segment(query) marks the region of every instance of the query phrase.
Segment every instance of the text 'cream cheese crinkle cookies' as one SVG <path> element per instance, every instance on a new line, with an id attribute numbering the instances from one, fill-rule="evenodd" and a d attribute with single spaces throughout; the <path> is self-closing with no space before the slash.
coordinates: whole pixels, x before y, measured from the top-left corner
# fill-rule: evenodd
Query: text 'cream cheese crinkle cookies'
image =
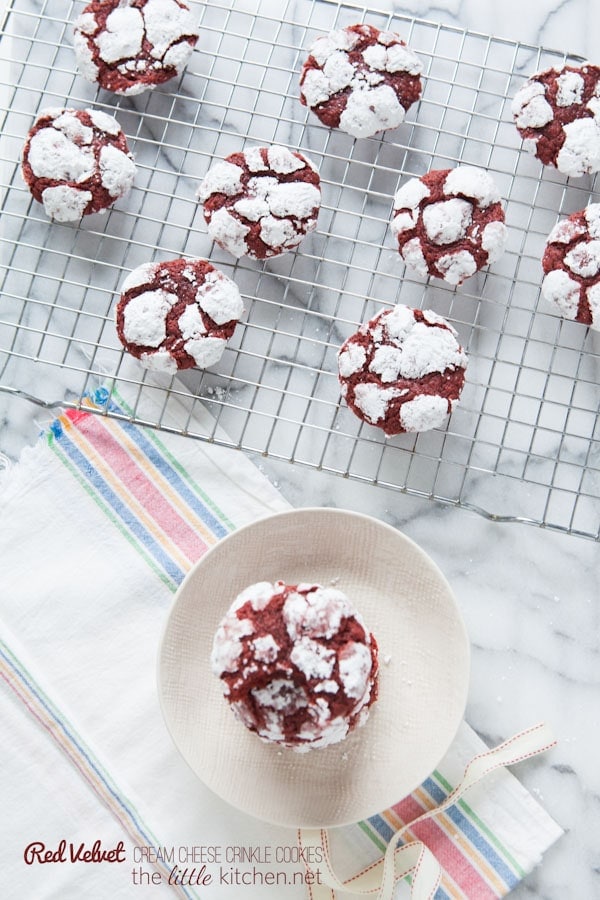
<path id="1" fill-rule="evenodd" d="M 321 201 L 320 176 L 313 164 L 302 153 L 275 145 L 268 147 L 253 147 L 241 152 L 234 153 L 211 167 L 200 184 L 197 195 L 202 204 L 209 235 L 217 244 L 237 258 L 244 256 L 260 259 L 276 256 L 297 247 L 306 235 L 315 229 Z"/>
<path id="2" fill-rule="evenodd" d="M 600 331 L 600 204 L 591 204 L 583 210 L 578 211 L 556 225 L 548 237 L 542 261 L 544 276 L 542 284 L 542 293 L 545 299 L 554 305 L 556 311 L 565 318 L 578 321 Z"/>
<path id="3" fill-rule="evenodd" d="M 581 66 L 566 66 L 561 69 L 551 68 L 533 75 L 517 92 L 512 103 L 512 113 L 517 128 L 524 140 L 524 147 L 546 165 L 553 166 L 565 175 L 579 177 L 600 170 L 600 67 L 587 63 Z"/>
<path id="4" fill-rule="evenodd" d="M 341 590 L 309 583 L 290 585 L 279 581 L 254 583 L 240 593 L 221 622 L 214 637 L 211 659 L 212 672 L 221 679 L 224 695 L 238 719 L 262 739 L 299 752 L 325 747 L 343 740 L 352 731 L 365 723 L 378 691 L 378 655 L 376 639 L 368 631 L 362 618 Z"/>
<path id="5" fill-rule="evenodd" d="M 398 126 L 404 121 L 406 110 L 420 98 L 422 88 L 420 76 L 423 67 L 418 57 L 396 33 L 382 31 L 371 25 L 357 23 L 318 38 L 310 48 L 300 76 L 300 99 L 302 104 L 310 108 L 325 126 L 341 130 L 357 138 L 364 138 Z"/>
<path id="6" fill-rule="evenodd" d="M 143 264 L 131 272 L 122 285 L 122 292 L 116 311 L 117 333 L 126 350 L 140 361 L 146 368 L 171 374 L 178 370 L 194 367 L 204 368 L 218 363 L 244 309 L 240 293 L 234 282 L 205 260 L 180 258 L 160 263 Z"/>
<path id="7" fill-rule="evenodd" d="M 134 180 L 136 169 L 126 138 L 116 119 L 100 111 L 88 109 L 47 108 L 41 112 L 28 134 L 23 152 L 22 171 L 24 179 L 34 198 L 43 205 L 48 216 L 58 222 L 76 222 L 86 215 L 104 211 L 129 190 Z"/>
<path id="8" fill-rule="evenodd" d="M 442 317 L 429 310 L 420 311 L 401 304 L 381 312 L 346 340 L 338 354 L 339 377 L 342 394 L 351 410 L 362 420 L 381 429 L 388 435 L 429 430 L 443 424 L 458 402 L 464 384 L 467 356 L 458 342 L 455 329 Z"/>
<path id="9" fill-rule="evenodd" d="M 185 67 L 199 36 L 195 18 L 188 7 L 180 0 L 92 0 L 74 23 L 74 49 L 80 74 L 89 81 L 113 93 L 135 95 L 161 84 L 180 74 Z"/>
<path id="10" fill-rule="evenodd" d="M 434 170 L 419 178 L 413 178 L 400 187 L 394 198 L 394 210 L 391 229 L 398 242 L 398 249 L 407 265 L 421 276 L 434 275 L 452 285 L 458 285 L 485 266 L 498 260 L 504 251 L 507 237 L 504 212 L 499 191 L 493 179 L 485 170 L 470 166 L 460 166 L 447 170 Z"/>

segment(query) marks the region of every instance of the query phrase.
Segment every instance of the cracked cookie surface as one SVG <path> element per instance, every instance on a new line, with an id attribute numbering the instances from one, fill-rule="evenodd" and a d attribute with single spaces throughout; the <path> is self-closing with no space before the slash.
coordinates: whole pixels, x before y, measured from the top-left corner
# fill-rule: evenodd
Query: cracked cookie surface
<path id="1" fill-rule="evenodd" d="M 429 310 L 417 310 L 401 304 L 378 314 L 345 341 L 338 354 L 339 378 L 342 394 L 351 410 L 362 420 L 381 429 L 388 435 L 429 430 L 443 424 L 458 402 L 464 384 L 467 356 L 457 340 L 455 329 L 444 318 Z"/>
<path id="2" fill-rule="evenodd" d="M 197 195 L 202 204 L 209 235 L 217 244 L 237 258 L 246 256 L 256 259 L 264 259 L 295 249 L 307 234 L 315 229 L 321 201 L 320 176 L 314 165 L 301 153 L 278 145 L 267 147 L 254 147 L 230 155 L 210 168 L 200 184 Z"/>
<path id="3" fill-rule="evenodd" d="M 500 194 L 491 176 L 485 170 L 469 166 L 459 166 L 454 169 L 434 170 L 419 178 L 410 179 L 396 192 L 391 230 L 398 242 L 398 249 L 407 265 L 423 277 L 434 275 L 452 285 L 458 285 L 486 265 L 498 260 L 503 253 L 507 236 L 504 211 L 500 201 Z"/>
<path id="4" fill-rule="evenodd" d="M 551 68 L 533 75 L 517 92 L 512 102 L 512 113 L 515 124 L 524 141 L 524 147 L 546 165 L 553 166 L 565 175 L 579 177 L 600 170 L 600 68 L 588 63 L 581 66 L 565 66 L 561 69 Z"/>
<path id="5" fill-rule="evenodd" d="M 584 210 L 578 211 L 556 225 L 549 234 L 542 260 L 544 275 L 541 288 L 544 298 L 555 307 L 556 311 L 565 318 L 577 321 L 596 329 L 600 329 L 600 204 L 590 204 Z"/>
<path id="6" fill-rule="evenodd" d="M 409 107 L 419 99 L 422 87 L 420 77 L 422 65 L 418 57 L 397 34 L 380 30 L 368 24 L 356 24 L 334 31 L 317 39 L 310 48 L 300 76 L 300 99 L 327 127 L 339 129 L 357 138 L 368 137 L 401 124 Z"/>
<path id="7" fill-rule="evenodd" d="M 116 311 L 117 333 L 125 349 L 142 363 L 146 368 L 171 374 L 194 366 L 205 368 L 219 361 L 243 311 L 242 299 L 236 284 L 206 260 L 181 258 L 159 263 L 143 264 L 131 272 L 122 285 L 122 292 Z"/>
<path id="8" fill-rule="evenodd" d="M 337 743 L 366 721 L 370 708 L 377 698 L 378 680 L 378 653 L 376 640 L 343 591 L 310 583 L 290 585 L 279 581 L 254 583 L 240 593 L 220 623 L 214 638 L 211 659 L 212 672 L 221 679 L 224 694 L 233 711 L 245 726 L 264 740 L 301 752 Z"/>
<path id="9" fill-rule="evenodd" d="M 48 216 L 57 222 L 76 222 L 86 215 L 104 211 L 127 192 L 133 184 L 136 167 L 125 136 L 116 119 L 100 111 L 89 109 L 48 108 L 42 111 L 29 132 L 23 149 L 22 164 L 22 175 L 34 198 L 43 205 Z"/>
<path id="10" fill-rule="evenodd" d="M 199 36 L 195 18 L 182 0 L 92 0 L 77 19 L 74 26 L 74 48 L 80 74 L 88 80 L 113 93 L 135 95 L 161 84 L 180 74 L 185 67 Z"/>

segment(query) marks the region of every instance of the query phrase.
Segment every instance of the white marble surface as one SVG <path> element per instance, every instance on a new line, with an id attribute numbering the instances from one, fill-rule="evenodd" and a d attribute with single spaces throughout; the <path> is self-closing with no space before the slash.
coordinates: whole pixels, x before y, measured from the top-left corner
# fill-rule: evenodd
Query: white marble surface
<path id="1" fill-rule="evenodd" d="M 402 529 L 434 558 L 452 585 L 465 618 L 473 648 L 471 688 L 466 719 L 491 744 L 543 718 L 553 724 L 559 745 L 548 757 L 522 766 L 517 774 L 568 833 L 549 851 L 541 866 L 516 889 L 514 897 L 544 900 L 589 900 L 600 896 L 600 775 L 597 761 L 600 753 L 600 559 L 597 543 L 533 527 L 493 523 L 469 512 L 333 476 L 307 468 L 256 456 L 256 462 L 295 506 L 334 505 L 370 513 Z M 440 0 L 431 4 L 421 0 L 388 4 L 380 0 L 376 6 L 479 31 L 594 58 L 600 25 L 600 7 L 586 0 L 532 0 L 525 4 L 520 0 Z M 13 460 L 33 440 L 49 414 L 20 398 L 0 394 L 0 450 Z"/>

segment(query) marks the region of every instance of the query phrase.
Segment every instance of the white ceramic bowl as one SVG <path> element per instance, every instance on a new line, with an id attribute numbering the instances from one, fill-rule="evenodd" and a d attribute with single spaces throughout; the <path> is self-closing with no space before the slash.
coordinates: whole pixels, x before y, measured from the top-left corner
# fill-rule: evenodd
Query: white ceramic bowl
<path id="1" fill-rule="evenodd" d="M 449 748 L 464 714 L 469 680 L 469 641 L 453 593 L 436 564 L 413 542 L 392 527 L 370 517 L 332 508 L 305 509 L 276 514 L 240 529 L 218 543 L 192 569 L 179 588 L 166 625 L 159 656 L 159 693 L 164 717 L 175 744 L 194 772 L 216 793 L 235 807 L 271 823 L 294 827 L 328 827 L 359 821 L 397 802 L 418 786 L 434 769 Z M 263 742 L 238 721 L 222 695 L 221 682 L 211 672 L 209 658 L 216 626 L 238 593 L 253 582 L 279 580 L 289 583 L 310 582 L 336 586 L 345 592 L 378 641 L 380 664 L 379 695 L 366 724 L 337 745 L 300 754 Z"/>

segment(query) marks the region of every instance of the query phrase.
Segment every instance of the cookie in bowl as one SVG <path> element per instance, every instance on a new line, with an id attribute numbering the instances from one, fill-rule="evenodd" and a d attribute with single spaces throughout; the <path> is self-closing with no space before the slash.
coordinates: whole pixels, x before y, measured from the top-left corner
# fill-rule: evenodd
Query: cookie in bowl
<path id="1" fill-rule="evenodd" d="M 220 623 L 214 638 L 211 659 L 212 671 L 222 682 L 224 696 L 239 720 L 263 740 L 300 752 L 336 744 L 364 723 L 377 696 L 378 680 L 377 642 L 345 594 L 336 588 L 307 583 L 292 585 L 279 581 L 254 583 L 240 593 Z"/>

